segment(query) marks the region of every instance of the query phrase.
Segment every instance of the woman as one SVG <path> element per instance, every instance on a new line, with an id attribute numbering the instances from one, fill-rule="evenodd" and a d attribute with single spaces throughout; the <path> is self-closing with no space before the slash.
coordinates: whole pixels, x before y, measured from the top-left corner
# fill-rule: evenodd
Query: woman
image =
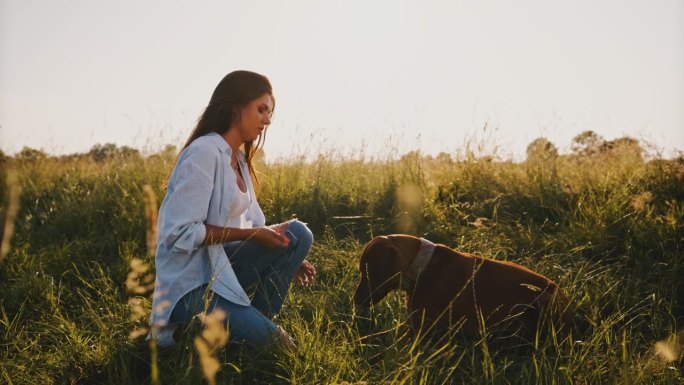
<path id="1" fill-rule="evenodd" d="M 270 124 L 275 102 L 270 83 L 266 77 L 249 71 L 235 71 L 225 76 L 217 86 L 208 105 L 182 150 L 168 181 L 166 196 L 160 207 L 158 221 L 158 243 L 156 255 L 156 278 L 151 320 L 152 330 L 160 346 L 171 346 L 177 341 L 181 325 L 187 325 L 199 314 L 219 309 L 227 313 L 230 340 L 261 346 L 277 341 L 288 344 L 292 341 L 282 329 L 274 324 L 272 318 L 279 313 L 291 281 L 306 285 L 315 278 L 315 268 L 305 260 L 313 241 L 312 234 L 304 223 L 295 220 L 266 228 L 264 215 L 257 202 L 254 187 L 255 176 L 252 161 L 255 153 L 262 143 L 265 129 Z M 254 289 L 251 301 L 244 289 Z"/>

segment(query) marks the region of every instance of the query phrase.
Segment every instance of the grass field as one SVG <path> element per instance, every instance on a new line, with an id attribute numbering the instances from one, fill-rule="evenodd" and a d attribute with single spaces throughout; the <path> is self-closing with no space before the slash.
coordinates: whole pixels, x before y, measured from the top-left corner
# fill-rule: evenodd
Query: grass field
<path id="1" fill-rule="evenodd" d="M 468 153 L 428 157 L 412 152 L 398 159 L 376 159 L 325 154 L 310 162 L 298 157 L 258 166 L 261 176 L 260 202 L 270 224 L 296 216 L 309 224 L 316 238 L 309 260 L 318 268 L 317 283 L 307 288 L 293 287 L 278 322 L 295 337 L 299 348 L 294 354 L 272 350 L 258 351 L 230 344 L 215 354 L 221 366 L 214 379 L 221 384 L 295 383 L 300 384 L 368 383 L 373 384 L 672 384 L 684 382 L 682 347 L 684 312 L 684 158 L 644 160 L 631 142 L 607 142 L 592 147 L 578 139 L 574 153 L 562 156 L 543 148 L 530 152 L 526 162 L 516 163 Z M 114 151 L 101 156 L 50 157 L 28 151 L 2 159 L 0 193 L 3 223 L 18 209 L 9 251 L 0 262 L 0 384 L 198 384 L 205 380 L 200 356 L 192 341 L 200 331 L 186 335 L 181 346 L 160 352 L 142 338 L 130 339 L 130 333 L 144 327 L 150 304 L 148 293 L 133 294 L 126 285 L 133 259 L 143 263 L 133 267 L 143 275 L 154 274 L 154 262 L 147 246 L 145 190 L 160 202 L 164 195 L 163 184 L 173 165 L 175 153 L 170 150 L 144 158 L 134 151 Z M 552 335 L 526 343 L 514 338 L 505 341 L 488 334 L 469 340 L 460 337 L 427 342 L 407 336 L 407 317 L 403 294 L 394 293 L 374 307 L 368 315 L 356 318 L 351 298 L 358 279 L 358 260 L 363 246 L 372 236 L 398 232 L 415 234 L 463 251 L 523 264 L 558 282 L 574 303 L 576 325 L 571 339 L 559 340 Z M 372 338 L 360 339 L 361 332 L 375 332 Z"/>

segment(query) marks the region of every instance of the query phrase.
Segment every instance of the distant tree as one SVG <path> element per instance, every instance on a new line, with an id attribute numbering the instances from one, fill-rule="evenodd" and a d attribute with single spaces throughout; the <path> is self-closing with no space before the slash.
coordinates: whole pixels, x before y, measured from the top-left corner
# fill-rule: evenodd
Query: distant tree
<path id="1" fill-rule="evenodd" d="M 592 131 L 586 131 L 574 137 L 571 148 L 576 156 L 595 158 L 599 157 L 603 160 L 610 158 L 622 160 L 629 160 L 642 162 L 644 151 L 638 140 L 627 136 L 608 141 Z"/>
<path id="2" fill-rule="evenodd" d="M 540 137 L 531 142 L 527 147 L 527 162 L 545 162 L 555 160 L 558 156 L 558 150 L 555 145 L 544 137 Z"/>
<path id="3" fill-rule="evenodd" d="M 121 158 L 136 157 L 140 155 L 139 151 L 128 146 L 118 147 L 112 143 L 107 143 L 103 145 L 99 144 L 94 145 L 87 154 L 90 157 L 94 160 L 98 162 L 104 161 L 108 159 L 117 158 Z"/>
<path id="4" fill-rule="evenodd" d="M 165 155 L 175 156 L 178 154 L 178 150 L 176 146 L 171 144 L 167 144 L 162 151 L 162 154 Z"/>
<path id="5" fill-rule="evenodd" d="M 107 143 L 103 145 L 99 144 L 95 144 L 88 153 L 89 157 L 98 162 L 103 161 L 113 156 L 116 150 L 116 145 L 112 143 Z"/>
<path id="6" fill-rule="evenodd" d="M 591 157 L 596 156 L 600 153 L 601 147 L 605 141 L 601 136 L 590 130 L 581 133 L 573 138 L 571 146 L 572 151 L 577 155 Z"/>
<path id="7" fill-rule="evenodd" d="M 448 164 L 453 163 L 453 160 L 450 154 L 445 152 L 441 152 L 436 156 L 435 160 L 439 163 Z"/>
<path id="8" fill-rule="evenodd" d="M 140 154 L 139 150 L 133 148 L 128 146 L 123 146 L 118 149 L 116 156 L 127 158 L 132 157 L 136 157 L 140 156 Z"/>
<path id="9" fill-rule="evenodd" d="M 400 161 L 407 162 L 415 162 L 419 161 L 422 157 L 422 155 L 420 151 L 416 150 L 413 150 L 408 152 L 400 157 Z"/>
<path id="10" fill-rule="evenodd" d="M 17 159 L 27 161 L 34 161 L 47 158 L 47 154 L 43 151 L 24 146 L 20 152 L 16 156 Z"/>
<path id="11" fill-rule="evenodd" d="M 609 155 L 626 159 L 633 159 L 643 161 L 643 155 L 644 151 L 638 140 L 630 137 L 622 137 L 611 141 L 607 141 L 602 144 L 600 150 L 601 154 Z"/>

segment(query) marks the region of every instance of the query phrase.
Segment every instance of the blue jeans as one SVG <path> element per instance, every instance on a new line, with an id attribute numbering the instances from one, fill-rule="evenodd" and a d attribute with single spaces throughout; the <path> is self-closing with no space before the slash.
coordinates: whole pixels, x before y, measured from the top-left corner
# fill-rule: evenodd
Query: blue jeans
<path id="1" fill-rule="evenodd" d="M 199 286 L 182 297 L 176 305 L 171 315 L 171 322 L 189 324 L 196 315 L 204 312 L 209 313 L 218 307 L 228 314 L 228 324 L 231 342 L 244 342 L 251 345 L 262 346 L 269 343 L 276 326 L 270 319 L 279 313 L 293 278 L 308 253 L 313 242 L 313 235 L 303 222 L 293 221 L 289 225 L 286 235 L 291 241 L 286 249 L 269 249 L 250 241 L 242 241 L 227 243 L 224 247 L 239 281 L 245 290 L 254 291 L 250 306 L 237 305 L 212 292 L 207 293 L 208 285 Z M 205 302 L 205 292 L 207 297 Z"/>

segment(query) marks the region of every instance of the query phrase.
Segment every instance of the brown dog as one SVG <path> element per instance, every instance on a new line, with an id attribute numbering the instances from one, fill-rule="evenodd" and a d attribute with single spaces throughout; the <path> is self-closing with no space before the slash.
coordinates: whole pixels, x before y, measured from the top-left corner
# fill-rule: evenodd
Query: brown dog
<path id="1" fill-rule="evenodd" d="M 568 299 L 553 281 L 515 263 L 498 261 L 458 252 L 440 244 L 436 245 L 423 239 L 407 235 L 377 236 L 367 244 L 360 260 L 361 279 L 354 295 L 354 301 L 357 306 L 367 307 L 378 302 L 394 289 L 406 290 L 411 323 L 415 330 L 432 328 L 442 330 L 452 326 L 459 326 L 466 336 L 477 336 L 485 325 L 486 330 L 520 328 L 525 334 L 534 333 L 541 322 L 550 320 L 563 335 L 568 333 L 572 322 Z"/>

